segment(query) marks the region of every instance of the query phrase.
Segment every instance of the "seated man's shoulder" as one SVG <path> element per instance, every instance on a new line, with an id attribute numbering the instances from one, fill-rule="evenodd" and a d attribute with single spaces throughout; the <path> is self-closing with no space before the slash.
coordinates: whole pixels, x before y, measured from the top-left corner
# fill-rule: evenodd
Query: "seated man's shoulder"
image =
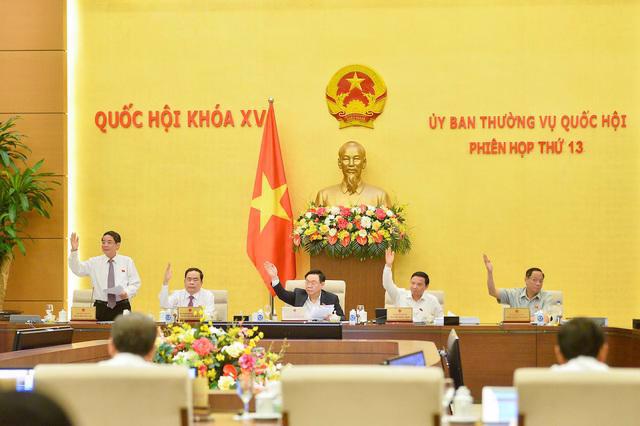
<path id="1" fill-rule="evenodd" d="M 432 293 L 425 292 L 424 295 L 424 297 L 434 302 L 439 304 L 440 303 L 438 299 L 435 295 L 431 294 Z"/>

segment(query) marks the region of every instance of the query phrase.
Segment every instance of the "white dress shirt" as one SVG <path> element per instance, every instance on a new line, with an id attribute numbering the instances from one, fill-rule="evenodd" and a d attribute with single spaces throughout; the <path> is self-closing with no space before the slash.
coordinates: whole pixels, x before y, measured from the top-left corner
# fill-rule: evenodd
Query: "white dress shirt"
<path id="1" fill-rule="evenodd" d="M 551 369 L 555 371 L 608 371 L 609 369 L 608 365 L 605 364 L 592 357 L 588 356 L 581 355 L 570 360 L 567 363 L 558 365 L 557 364 L 552 366 Z"/>
<path id="2" fill-rule="evenodd" d="M 154 364 L 146 361 L 143 357 L 130 353 L 123 352 L 121 353 L 117 353 L 115 356 L 108 360 L 100 361 L 97 365 L 104 366 L 129 366 L 133 367 L 138 366 L 145 367 L 154 366 Z"/>
<path id="3" fill-rule="evenodd" d="M 188 307 L 190 294 L 184 289 L 173 291 L 169 296 L 169 289 L 168 285 L 163 285 L 159 294 L 160 306 L 164 309 L 175 309 L 179 307 Z M 201 288 L 199 292 L 194 294 L 193 305 L 195 307 L 203 307 L 206 315 L 212 315 L 215 310 L 214 294 L 210 291 Z"/>
<path id="4" fill-rule="evenodd" d="M 398 287 L 393 281 L 391 268 L 385 264 L 383 271 L 383 287 L 389 295 L 395 307 L 409 307 L 413 308 L 413 321 L 424 321 L 426 315 L 434 318 L 443 316 L 443 311 L 438 299 L 434 296 L 425 292 L 419 300 L 414 300 L 410 290 Z"/>
<path id="5" fill-rule="evenodd" d="M 77 276 L 81 277 L 86 276 L 90 276 L 94 290 L 93 296 L 95 300 L 108 301 L 107 289 L 108 287 L 109 258 L 105 255 L 93 257 L 85 261 L 79 261 L 78 250 L 70 252 L 68 261 L 71 271 Z M 113 259 L 115 286 L 121 286 L 127 293 L 129 299 L 135 296 L 139 289 L 141 284 L 140 277 L 132 259 L 126 256 L 116 254 Z M 121 300 L 117 293 L 116 301 Z"/>

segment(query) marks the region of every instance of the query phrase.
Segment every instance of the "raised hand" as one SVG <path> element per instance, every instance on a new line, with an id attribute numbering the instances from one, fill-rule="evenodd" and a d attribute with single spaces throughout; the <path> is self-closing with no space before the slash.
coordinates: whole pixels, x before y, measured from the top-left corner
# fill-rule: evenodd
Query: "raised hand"
<path id="1" fill-rule="evenodd" d="M 79 246 L 79 238 L 75 232 L 73 232 L 70 237 L 70 240 L 71 250 L 74 251 L 78 250 Z"/>
<path id="2" fill-rule="evenodd" d="M 168 263 L 164 275 L 164 279 L 163 284 L 166 285 L 167 285 L 172 278 L 172 272 L 171 265 L 172 264 Z"/>
<path id="3" fill-rule="evenodd" d="M 265 270 L 272 280 L 278 277 L 278 272 L 276 266 L 272 263 L 268 261 L 265 261 L 263 265 Z"/>
<path id="4" fill-rule="evenodd" d="M 486 268 L 488 272 L 493 272 L 493 266 L 490 260 L 486 254 L 483 254 L 483 258 L 485 265 Z"/>
<path id="5" fill-rule="evenodd" d="M 385 261 L 387 266 L 391 267 L 393 263 L 395 258 L 395 254 L 393 250 L 391 248 L 387 248 L 385 252 Z"/>

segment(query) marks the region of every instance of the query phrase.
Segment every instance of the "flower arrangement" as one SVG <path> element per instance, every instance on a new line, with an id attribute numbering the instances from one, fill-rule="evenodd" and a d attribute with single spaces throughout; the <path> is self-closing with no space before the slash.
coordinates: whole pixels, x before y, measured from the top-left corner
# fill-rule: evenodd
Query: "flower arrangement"
<path id="1" fill-rule="evenodd" d="M 411 244 L 408 236 L 402 207 L 396 206 L 389 208 L 382 206 L 360 205 L 351 207 L 339 206 L 316 206 L 312 203 L 304 213 L 294 222 L 293 241 L 295 250 L 302 248 L 313 256 L 323 252 L 330 256 L 342 258 L 354 256 L 360 259 L 383 257 L 385 250 L 389 247 L 400 254 L 410 251 Z"/>
<path id="2" fill-rule="evenodd" d="M 193 327 L 188 323 L 164 327 L 160 344 L 154 358 L 154 362 L 158 363 L 183 365 L 196 368 L 198 376 L 208 378 L 210 388 L 224 390 L 235 389 L 239 372 L 253 372 L 257 384 L 264 384 L 268 381 L 279 380 L 280 371 L 282 367 L 279 362 L 284 352 L 276 353 L 264 350 L 256 344 L 263 338 L 263 333 L 258 331 L 258 327 L 248 328 L 240 326 L 232 326 L 226 329 L 216 328 L 210 323 L 202 323 Z"/>

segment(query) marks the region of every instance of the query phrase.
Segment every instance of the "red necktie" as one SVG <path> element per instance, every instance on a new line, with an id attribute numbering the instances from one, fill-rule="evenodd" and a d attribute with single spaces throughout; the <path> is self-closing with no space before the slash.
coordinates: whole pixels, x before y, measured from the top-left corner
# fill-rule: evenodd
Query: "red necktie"
<path id="1" fill-rule="evenodd" d="M 191 295 L 190 294 L 189 299 L 188 307 L 193 307 L 194 305 L 193 300 L 194 302 L 194 297 L 195 296 Z"/>

